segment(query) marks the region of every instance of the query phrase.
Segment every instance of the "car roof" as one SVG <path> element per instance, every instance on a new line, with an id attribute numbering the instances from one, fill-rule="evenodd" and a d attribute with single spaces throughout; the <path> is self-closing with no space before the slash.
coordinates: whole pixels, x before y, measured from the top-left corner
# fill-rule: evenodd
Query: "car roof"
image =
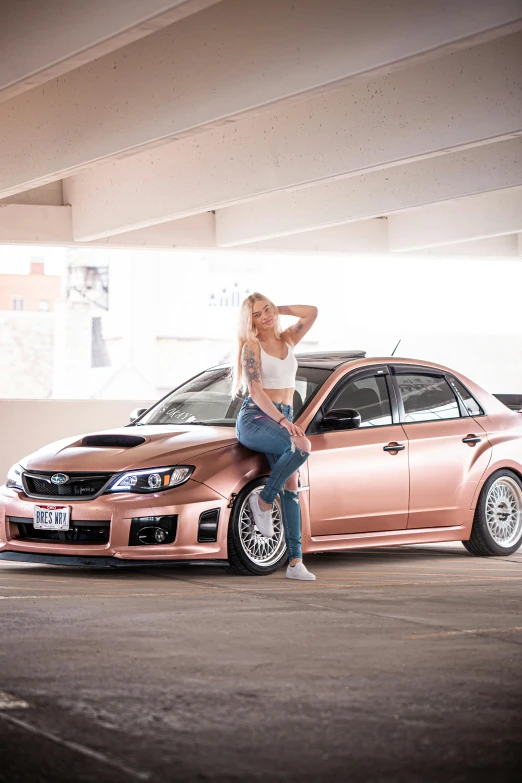
<path id="1" fill-rule="evenodd" d="M 296 358 L 298 362 L 299 366 L 321 368 L 333 370 L 345 363 L 366 357 L 366 352 L 361 350 L 346 350 L 348 351 L 328 352 L 318 352 L 296 353 Z"/>
<path id="2" fill-rule="evenodd" d="M 346 350 L 348 351 L 328 352 L 316 352 L 296 353 L 295 356 L 298 362 L 299 366 L 305 367 L 318 368 L 333 370 L 347 362 L 361 359 L 366 357 L 366 352 L 361 350 Z M 216 365 L 206 368 L 209 370 L 230 369 L 232 365 L 229 362 L 224 364 Z"/>

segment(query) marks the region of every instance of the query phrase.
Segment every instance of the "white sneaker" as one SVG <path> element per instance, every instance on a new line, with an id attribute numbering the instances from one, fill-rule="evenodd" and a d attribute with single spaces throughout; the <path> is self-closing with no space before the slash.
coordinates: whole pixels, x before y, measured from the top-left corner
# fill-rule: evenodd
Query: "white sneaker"
<path id="1" fill-rule="evenodd" d="M 293 566 L 287 566 L 286 577 L 289 578 L 294 579 L 311 581 L 316 580 L 316 576 L 307 570 L 305 566 L 302 562 L 298 562 Z"/>
<path id="2" fill-rule="evenodd" d="M 259 498 L 258 494 L 251 494 L 249 498 L 249 503 L 254 519 L 255 524 L 261 534 L 265 537 L 273 538 L 274 530 L 272 520 L 272 512 L 271 507 L 265 511 L 262 511 L 259 506 Z"/>

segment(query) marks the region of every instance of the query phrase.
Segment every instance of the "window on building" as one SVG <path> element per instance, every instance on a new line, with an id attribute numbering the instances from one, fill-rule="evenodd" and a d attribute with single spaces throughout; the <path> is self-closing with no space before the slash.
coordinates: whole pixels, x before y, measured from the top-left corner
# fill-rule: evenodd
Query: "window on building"
<path id="1" fill-rule="evenodd" d="M 41 312 L 49 312 L 50 308 L 50 304 L 49 300 L 42 300 L 44 299 L 40 300 L 38 306 L 38 310 Z"/>
<path id="2" fill-rule="evenodd" d="M 92 333 L 91 366 L 94 367 L 106 367 L 111 365 L 110 357 L 107 348 L 103 335 L 102 326 L 102 318 L 97 316 L 92 318 Z"/>
<path id="3" fill-rule="evenodd" d="M 12 302 L 12 309 L 16 311 L 23 311 L 24 309 L 24 298 L 20 296 L 14 296 Z"/>

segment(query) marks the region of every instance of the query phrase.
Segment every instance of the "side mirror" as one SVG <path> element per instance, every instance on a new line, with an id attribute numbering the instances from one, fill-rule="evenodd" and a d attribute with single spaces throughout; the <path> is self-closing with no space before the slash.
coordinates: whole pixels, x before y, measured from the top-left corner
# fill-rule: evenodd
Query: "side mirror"
<path id="1" fill-rule="evenodd" d="M 361 417 L 358 411 L 354 409 L 332 409 L 325 414 L 321 424 L 322 428 L 336 430 L 346 430 L 359 428 L 361 424 Z"/>
<path id="2" fill-rule="evenodd" d="M 132 423 L 138 419 L 144 412 L 148 410 L 148 408 L 144 407 L 140 408 L 137 408 L 132 411 L 130 415 L 130 422 Z"/>

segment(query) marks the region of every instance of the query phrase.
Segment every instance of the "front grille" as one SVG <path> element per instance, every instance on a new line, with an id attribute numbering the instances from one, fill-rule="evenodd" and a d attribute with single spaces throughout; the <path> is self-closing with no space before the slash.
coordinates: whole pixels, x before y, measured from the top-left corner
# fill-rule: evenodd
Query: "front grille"
<path id="1" fill-rule="evenodd" d="M 26 494 L 33 497 L 57 497 L 79 499 L 88 499 L 93 497 L 98 494 L 108 481 L 112 474 L 78 474 L 70 475 L 66 484 L 56 485 L 51 482 L 52 473 L 46 474 L 23 474 L 23 481 Z"/>
<path id="2" fill-rule="evenodd" d="M 18 539 L 53 542 L 58 543 L 83 544 L 108 544 L 110 534 L 110 520 L 98 521 L 71 521 L 71 529 L 68 531 L 46 530 L 34 529 L 32 518 L 16 517 L 9 517 L 8 521 L 18 527 Z"/>

